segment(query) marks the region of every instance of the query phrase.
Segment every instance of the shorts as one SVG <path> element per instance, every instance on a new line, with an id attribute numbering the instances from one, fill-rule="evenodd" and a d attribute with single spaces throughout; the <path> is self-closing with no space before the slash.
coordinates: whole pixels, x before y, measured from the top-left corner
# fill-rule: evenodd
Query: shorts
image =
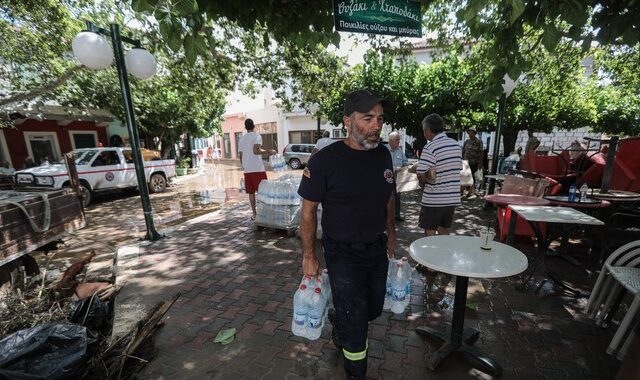
<path id="1" fill-rule="evenodd" d="M 250 194 L 254 194 L 258 189 L 259 185 L 262 180 L 266 180 L 267 178 L 266 172 L 254 172 L 250 173 L 244 173 L 245 187 L 246 193 Z"/>
<path id="2" fill-rule="evenodd" d="M 454 212 L 457 206 L 445 206 L 441 207 L 427 206 L 421 206 L 419 218 L 419 226 L 424 229 L 429 230 L 435 230 L 439 227 L 448 228 L 452 226 Z"/>

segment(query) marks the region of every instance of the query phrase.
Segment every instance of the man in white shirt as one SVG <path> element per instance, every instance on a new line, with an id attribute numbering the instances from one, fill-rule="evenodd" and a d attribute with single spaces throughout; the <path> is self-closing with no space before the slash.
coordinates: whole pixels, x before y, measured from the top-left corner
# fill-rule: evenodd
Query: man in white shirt
<path id="1" fill-rule="evenodd" d="M 265 168 L 261 156 L 267 152 L 269 156 L 277 153 L 274 149 L 266 150 L 261 148 L 262 140 L 261 135 L 253 131 L 255 126 L 252 119 L 245 119 L 245 128 L 248 132 L 239 139 L 238 151 L 240 156 L 242 168 L 244 172 L 245 189 L 248 194 L 252 210 L 252 221 L 256 216 L 256 212 L 255 193 L 258 189 L 259 185 L 261 181 L 267 179 Z"/>

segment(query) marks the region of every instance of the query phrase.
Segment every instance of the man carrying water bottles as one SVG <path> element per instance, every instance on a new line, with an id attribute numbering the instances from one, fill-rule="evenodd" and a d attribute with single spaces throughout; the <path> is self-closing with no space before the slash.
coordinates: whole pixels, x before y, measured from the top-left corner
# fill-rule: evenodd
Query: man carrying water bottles
<path id="1" fill-rule="evenodd" d="M 380 316 L 383 308 L 389 257 L 394 259 L 396 245 L 394 183 L 393 165 L 389 150 L 379 144 L 384 115 L 384 107 L 388 107 L 388 102 L 377 97 L 367 90 L 358 90 L 345 97 L 343 122 L 348 132 L 347 140 L 331 144 L 312 156 L 304 173 L 298 192 L 303 199 L 301 227 L 301 236 L 303 248 L 303 271 L 305 275 L 316 276 L 321 273 L 314 246 L 316 230 L 318 203 L 323 205 L 322 223 L 324 255 L 331 287 L 335 312 L 330 311 L 329 319 L 334 328 L 332 339 L 344 357 L 344 366 L 348 379 L 365 379 L 367 364 L 367 340 L 368 322 Z"/>

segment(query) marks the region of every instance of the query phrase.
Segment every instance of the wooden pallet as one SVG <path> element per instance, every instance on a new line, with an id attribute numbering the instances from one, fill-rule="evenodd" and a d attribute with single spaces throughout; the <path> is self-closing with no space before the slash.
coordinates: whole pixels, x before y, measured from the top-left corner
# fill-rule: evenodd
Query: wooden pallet
<path id="1" fill-rule="evenodd" d="M 48 243 L 59 239 L 65 233 L 71 232 L 84 227 L 86 223 L 80 202 L 74 191 L 70 189 L 61 190 L 33 192 L 0 191 L 0 266 L 18 258 Z M 7 201 L 17 202 L 23 206 L 36 225 L 41 228 L 44 223 L 46 207 L 41 194 L 46 194 L 49 200 L 50 208 L 50 225 L 48 230 L 41 232 L 34 230 L 23 210 Z"/>

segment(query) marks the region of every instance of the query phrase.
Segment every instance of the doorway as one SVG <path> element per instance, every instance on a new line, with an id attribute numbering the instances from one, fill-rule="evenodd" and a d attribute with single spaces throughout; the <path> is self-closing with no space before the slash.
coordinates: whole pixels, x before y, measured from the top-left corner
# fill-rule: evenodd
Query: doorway
<path id="1" fill-rule="evenodd" d="M 60 160 L 60 150 L 57 137 L 54 132 L 24 132 L 24 135 L 29 155 L 33 160 L 35 164 L 39 165 L 46 161 L 53 162 Z"/>

